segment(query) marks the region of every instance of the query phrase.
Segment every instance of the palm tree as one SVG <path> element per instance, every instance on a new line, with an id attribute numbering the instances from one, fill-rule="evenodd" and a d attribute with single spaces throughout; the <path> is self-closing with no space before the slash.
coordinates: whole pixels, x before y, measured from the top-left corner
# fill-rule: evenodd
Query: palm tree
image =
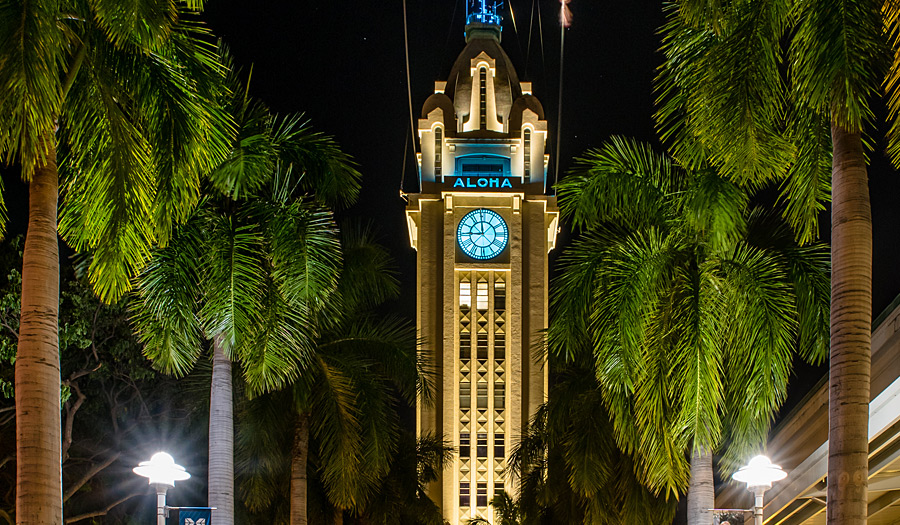
<path id="1" fill-rule="evenodd" d="M 158 250 L 140 277 L 132 315 L 148 356 L 165 372 L 183 376 L 202 353 L 201 334 L 211 341 L 213 368 L 210 396 L 209 471 L 209 501 L 216 509 L 216 521 L 233 523 L 234 486 L 232 359 L 240 363 L 248 386 L 256 392 L 278 389 L 296 379 L 311 362 L 310 343 L 315 337 L 315 327 L 310 321 L 329 295 L 336 292 L 341 258 L 337 229 L 328 210 L 315 200 L 336 204 L 353 200 L 359 189 L 359 176 L 348 157 L 339 151 L 330 138 L 313 133 L 299 115 L 275 120 L 264 107 L 238 92 L 230 109 L 241 131 L 228 158 L 210 174 L 210 179 L 229 189 L 206 199 L 203 206 L 177 232 L 168 247 Z M 321 186 L 322 193 L 310 194 Z"/>
<path id="2" fill-rule="evenodd" d="M 239 435 L 241 446 L 243 499 L 251 511 L 270 510 L 280 483 L 289 489 L 289 521 L 292 525 L 309 523 L 310 478 L 320 482 L 328 502 L 339 521 L 344 509 L 361 512 L 371 500 L 381 481 L 390 471 L 392 458 L 397 453 L 399 421 L 395 406 L 395 391 L 409 404 L 429 388 L 427 379 L 417 367 L 415 330 L 407 323 L 371 313 L 372 308 L 397 294 L 398 287 L 387 252 L 371 240 L 371 231 L 346 226 L 342 231 L 343 266 L 337 293 L 330 297 L 315 319 L 318 335 L 313 345 L 311 363 L 287 390 L 250 402 L 256 405 L 281 407 L 281 410 L 251 409 L 251 418 L 277 413 L 275 420 L 242 426 Z M 293 406 L 294 417 L 284 418 L 283 406 Z M 271 442 L 291 443 L 289 447 L 268 447 Z M 254 465 L 270 465 L 263 469 Z"/>
<path id="3" fill-rule="evenodd" d="M 291 465 L 291 525 L 305 525 L 307 521 L 307 464 L 303 461 L 311 456 L 317 478 L 321 481 L 328 501 L 340 514 L 344 509 L 359 512 L 374 497 L 379 483 L 389 472 L 393 455 L 397 453 L 400 421 L 395 406 L 397 400 L 393 393 L 398 388 L 406 403 L 415 398 L 416 386 L 415 331 L 409 324 L 392 319 L 361 318 L 342 323 L 324 336 L 317 346 L 319 369 L 293 385 L 294 410 L 300 423 L 294 427 L 294 452 Z"/>
<path id="4" fill-rule="evenodd" d="M 823 198 L 831 191 L 831 257 L 832 261 L 829 396 L 829 442 L 828 479 L 850 481 L 829 484 L 826 517 L 828 524 L 862 525 L 867 518 L 868 410 L 871 352 L 872 227 L 863 131 L 873 123 L 876 113 L 870 104 L 882 98 L 887 101 L 887 153 L 896 166 L 900 161 L 900 59 L 900 6 L 897 2 L 818 0 L 715 2 L 684 0 L 669 5 L 668 19 L 663 32 L 665 59 L 658 84 L 661 106 L 658 118 L 662 132 L 681 161 L 707 157 L 731 179 L 756 183 L 780 181 L 789 221 L 801 227 L 801 241 L 816 236 L 816 220 Z"/>
<path id="5" fill-rule="evenodd" d="M 203 0 L 170 3 L 136 2 L 125 7 L 115 0 L 42 2 L 8 0 L 0 5 L 0 156 L 21 166 L 23 179 L 29 186 L 28 230 L 24 252 L 21 325 L 16 364 L 17 463 L 16 518 L 20 523 L 61 523 L 60 446 L 60 385 L 57 329 L 59 267 L 57 229 L 72 247 L 94 254 L 89 271 L 91 283 L 104 300 L 114 301 L 128 288 L 128 278 L 142 267 L 153 244 L 166 242 L 171 225 L 187 217 L 198 200 L 199 176 L 223 158 L 231 128 L 226 115 L 217 109 L 222 69 L 201 25 L 183 20 L 181 15 L 198 13 Z M 5 223 L 6 211 L 0 203 L 0 222 Z M 57 151 L 63 154 L 59 171 Z"/>
<path id="6" fill-rule="evenodd" d="M 361 525 L 445 525 L 439 507 L 426 495 L 426 487 L 440 477 L 442 471 L 450 465 L 453 449 L 439 439 L 429 435 L 417 437 L 411 432 L 402 430 L 399 440 L 396 453 L 391 459 L 390 470 L 381 480 L 356 521 Z"/>
<path id="7" fill-rule="evenodd" d="M 570 362 L 560 361 L 550 356 L 555 378 L 547 402 L 538 411 L 530 423 L 527 432 L 514 448 L 510 466 L 523 482 L 516 502 L 504 494 L 493 499 L 492 504 L 502 523 L 508 522 L 513 525 L 536 525 L 546 523 L 580 523 L 594 525 L 669 523 L 674 517 L 677 500 L 669 495 L 656 495 L 638 482 L 634 463 L 629 455 L 620 451 L 614 437 L 615 431 L 604 402 L 603 392 L 595 375 L 592 357 L 583 353 Z"/>
<path id="8" fill-rule="evenodd" d="M 712 472 L 711 454 L 726 442 L 723 460 L 726 469 L 738 466 L 746 452 L 763 444 L 773 415 L 784 398 L 794 351 L 808 361 L 820 361 L 825 354 L 827 317 L 827 256 L 820 245 L 797 246 L 791 230 L 769 214 L 749 209 L 749 194 L 708 167 L 689 171 L 644 145 L 621 139 L 615 139 L 580 159 L 568 178 L 559 185 L 561 209 L 584 232 L 561 259 L 562 274 L 552 298 L 554 320 L 549 331 L 550 350 L 573 361 L 579 354 L 590 355 L 619 448 L 634 458 L 639 480 L 656 493 L 678 493 L 689 487 L 689 506 L 702 483 L 711 487 Z M 708 525 L 713 501 L 710 489 L 689 523 Z M 684 457 L 685 450 L 691 455 L 692 474 Z"/>

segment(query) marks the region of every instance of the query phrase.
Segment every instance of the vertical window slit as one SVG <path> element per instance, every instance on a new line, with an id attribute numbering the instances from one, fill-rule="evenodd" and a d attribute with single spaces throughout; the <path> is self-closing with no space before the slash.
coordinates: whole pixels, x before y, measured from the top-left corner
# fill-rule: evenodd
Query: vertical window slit
<path id="1" fill-rule="evenodd" d="M 531 130 L 526 128 L 523 133 L 523 145 L 524 167 L 524 182 L 526 183 L 530 182 L 531 170 Z"/>
<path id="2" fill-rule="evenodd" d="M 442 155 L 443 135 L 441 127 L 436 127 L 434 131 L 434 173 L 436 178 L 440 178 L 442 175 Z"/>
<path id="3" fill-rule="evenodd" d="M 486 101 L 487 94 L 486 90 L 487 76 L 487 70 L 485 67 L 481 67 L 479 81 L 480 79 L 480 129 L 486 129 L 487 125 L 487 99 Z"/>

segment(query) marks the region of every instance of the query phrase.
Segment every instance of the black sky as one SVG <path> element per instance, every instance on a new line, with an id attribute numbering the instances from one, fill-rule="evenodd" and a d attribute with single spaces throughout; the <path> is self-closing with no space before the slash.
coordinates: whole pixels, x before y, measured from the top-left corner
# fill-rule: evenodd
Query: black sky
<path id="1" fill-rule="evenodd" d="M 266 2 L 255 5 L 233 0 L 209 0 L 204 18 L 230 46 L 238 64 L 246 70 L 253 66 L 251 90 L 279 113 L 305 111 L 317 129 L 333 135 L 359 163 L 365 180 L 362 199 L 348 214 L 375 222 L 401 266 L 405 302 L 400 310 L 411 316 L 415 281 L 415 254 L 408 244 L 402 203 L 399 193 L 409 119 L 404 52 L 403 1 L 375 2 Z M 652 79 L 661 59 L 657 30 L 663 20 L 661 3 L 644 0 L 573 0 L 574 25 L 566 32 L 560 172 L 564 173 L 572 157 L 616 134 L 654 142 Z M 554 139 L 556 135 L 560 35 L 557 0 L 509 0 L 504 11 L 503 45 L 515 64 L 521 80 L 534 81 L 534 93 L 543 103 Z M 464 0 L 407 0 L 412 104 L 416 120 L 435 80 L 445 80 L 453 61 L 464 45 L 463 28 L 465 5 Z M 882 158 L 883 144 L 877 142 L 870 173 L 875 242 L 873 307 L 876 317 L 900 291 L 900 246 L 898 242 L 900 177 Z M 414 163 L 407 149 L 406 162 L 407 190 L 414 190 Z M 828 215 L 822 221 L 823 237 L 828 238 Z M 509 7 L 514 10 L 515 28 Z"/>
<path id="2" fill-rule="evenodd" d="M 399 311 L 414 318 L 415 276 L 415 252 L 409 247 L 402 201 L 398 194 L 406 160 L 406 191 L 415 191 L 415 164 L 406 140 L 410 123 L 404 53 L 403 2 L 268 2 L 264 8 L 248 8 L 245 2 L 210 0 L 204 16 L 215 32 L 228 43 L 237 62 L 246 69 L 253 65 L 251 90 L 279 113 L 305 111 L 317 129 L 335 136 L 344 149 L 360 163 L 364 178 L 362 199 L 349 215 L 373 220 L 400 264 L 404 298 Z M 566 34 L 561 171 L 566 169 L 569 159 L 613 134 L 653 140 L 651 83 L 657 59 L 655 30 L 662 20 L 659 4 L 651 2 L 603 2 L 574 0 L 575 24 Z M 560 33 L 556 0 L 511 0 L 504 11 L 503 46 L 512 59 L 521 80 L 534 82 L 534 92 L 544 105 L 553 138 L 557 123 Z M 412 103 L 415 120 L 419 118 L 423 102 L 433 92 L 434 80 L 445 80 L 455 59 L 465 44 L 463 32 L 465 8 L 464 0 L 407 0 Z M 509 6 L 514 10 L 514 28 Z"/>

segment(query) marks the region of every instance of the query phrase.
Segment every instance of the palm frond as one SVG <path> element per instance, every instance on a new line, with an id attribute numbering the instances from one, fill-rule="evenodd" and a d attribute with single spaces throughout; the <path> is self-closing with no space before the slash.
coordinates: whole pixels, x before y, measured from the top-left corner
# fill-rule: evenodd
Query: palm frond
<path id="1" fill-rule="evenodd" d="M 338 233 L 331 212 L 305 201 L 259 205 L 251 212 L 268 224 L 266 232 L 273 268 L 273 277 L 287 303 L 293 307 L 313 311 L 320 310 L 337 288 L 342 260 Z"/>
<path id="2" fill-rule="evenodd" d="M 239 400 L 235 410 L 235 468 L 238 496 L 251 511 L 256 512 L 269 508 L 279 496 L 290 477 L 289 467 L 295 417 L 286 417 L 284 406 L 291 401 L 284 399 L 290 395 L 284 392 L 276 395 L 261 396 L 251 400 Z"/>
<path id="3" fill-rule="evenodd" d="M 60 233 L 79 251 L 93 251 L 90 278 L 97 292 L 107 300 L 114 300 L 127 290 L 129 278 L 145 264 L 151 245 L 167 243 L 172 225 L 184 221 L 199 201 L 199 174 L 212 168 L 226 152 L 230 121 L 213 102 L 222 83 L 215 68 L 215 49 L 207 49 L 195 30 L 179 28 L 158 52 L 143 56 L 101 41 L 90 47 L 64 107 L 61 139 L 67 153 L 61 166 L 63 180 L 60 213 Z M 132 72 L 126 83 L 123 72 Z"/>
<path id="4" fill-rule="evenodd" d="M 900 3 L 893 0 L 885 0 L 882 6 L 883 21 L 891 57 L 891 62 L 883 82 L 887 100 L 888 118 L 890 125 L 887 136 L 888 140 L 887 153 L 895 167 L 900 165 L 900 120 L 898 116 L 900 112 Z"/>
<path id="5" fill-rule="evenodd" d="M 590 151 L 575 161 L 575 166 L 557 186 L 561 209 L 565 217 L 570 219 L 576 227 L 593 227 L 603 221 L 625 221 L 629 224 L 645 224 L 659 218 L 660 206 L 664 195 L 680 189 L 679 173 L 666 156 L 655 153 L 649 146 L 627 139 L 614 137 L 598 149 Z"/>
<path id="6" fill-rule="evenodd" d="M 124 2 L 113 0 L 88 0 L 95 19 L 109 41 L 117 46 L 122 47 L 130 45 L 149 50 L 160 44 L 170 35 L 179 13 L 175 2 L 168 0 L 132 0 Z"/>
<path id="7" fill-rule="evenodd" d="M 825 115 L 830 115 L 833 123 L 851 132 L 860 132 L 874 118 L 868 102 L 876 97 L 888 59 L 881 18 L 881 3 L 873 0 L 849 2 L 837 0 L 800 0 L 795 3 L 797 25 L 791 44 L 790 73 L 795 85 L 794 90 L 806 106 Z"/>
<path id="8" fill-rule="evenodd" d="M 209 251 L 204 259 L 206 264 L 205 275 L 204 300 L 200 312 L 207 337 L 222 336 L 226 355 L 233 359 L 235 349 L 240 343 L 243 336 L 260 321 L 262 297 L 265 290 L 265 280 L 262 239 L 258 226 L 237 224 L 231 217 L 212 217 L 214 228 L 204 247 Z"/>
<path id="9" fill-rule="evenodd" d="M 808 362 L 814 364 L 822 363 L 826 359 L 830 342 L 829 326 L 830 270 L 830 250 L 826 244 L 819 242 L 799 246 L 794 242 L 791 232 L 782 221 L 777 220 L 770 213 L 757 209 L 752 212 L 750 217 L 747 241 L 750 245 L 765 251 L 770 257 L 777 258 L 787 274 L 789 282 L 793 284 L 798 320 L 799 339 L 796 346 L 797 353 Z"/>
<path id="10" fill-rule="evenodd" d="M 600 406 L 607 415 L 613 444 L 633 462 L 635 480 L 655 497 L 675 496 L 687 487 L 690 473 L 686 452 L 699 448 L 713 450 L 726 442 L 724 464 L 762 442 L 775 411 L 784 398 L 792 355 L 797 343 L 806 358 L 820 357 L 827 346 L 827 258 L 819 245 L 798 246 L 793 232 L 783 220 L 748 210 L 751 185 L 740 186 L 702 162 L 689 171 L 673 166 L 668 173 L 673 180 L 637 188 L 635 180 L 646 181 L 665 173 L 634 161 L 632 165 L 650 172 L 646 177 L 610 178 L 608 173 L 589 169 L 569 180 L 562 207 L 581 220 L 585 230 L 560 259 L 561 272 L 551 298 L 552 323 L 547 333 L 551 358 L 571 366 L 590 367 L 596 380 L 597 399 L 577 398 L 579 390 L 553 389 L 550 406 L 574 406 L 560 415 L 547 411 L 544 433 L 531 436 L 560 444 L 575 460 L 565 465 L 568 484 L 577 497 L 588 497 L 588 487 L 605 486 L 603 474 L 613 456 L 590 457 L 580 438 L 598 433 L 596 428 L 573 424 L 583 406 Z M 601 499 L 591 499 L 580 506 L 584 519 L 605 524 L 610 515 Z M 604 207 L 626 205 L 618 191 L 635 192 L 643 210 L 635 220 L 634 210 L 622 214 Z M 582 192 L 597 180 L 620 187 Z M 700 2 L 702 9 L 732 9 L 733 5 L 715 7 Z M 524 460 L 513 456 L 513 464 L 520 469 Z M 815 136 L 812 119 L 805 133 Z M 556 433 L 575 427 L 573 435 Z M 528 460 L 540 466 L 539 457 Z M 726 34 L 728 25 L 716 30 Z"/>
<path id="11" fill-rule="evenodd" d="M 795 237 L 801 244 L 811 242 L 819 237 L 818 218 L 831 198 L 831 132 L 828 119 L 819 113 L 800 108 L 793 111 L 797 114 L 789 119 L 789 132 L 792 142 L 798 145 L 796 158 L 781 184 L 779 201 L 784 207 L 784 216 L 795 232 Z"/>
<path id="12" fill-rule="evenodd" d="M 302 409 L 303 399 L 308 398 L 306 402 L 311 409 L 310 432 L 318 444 L 318 454 L 325 465 L 321 474 L 325 486 L 329 493 L 334 494 L 338 501 L 345 502 L 353 499 L 355 483 L 343 484 L 347 481 L 361 476 L 359 459 L 362 452 L 361 429 L 357 414 L 354 408 L 358 400 L 351 380 L 341 368 L 335 366 L 319 356 L 319 372 L 312 388 L 302 388 L 294 387 L 295 398 L 299 393 L 297 409 Z"/>
<path id="13" fill-rule="evenodd" d="M 415 328 L 403 319 L 387 316 L 357 318 L 321 338 L 317 346 L 318 350 L 333 355 L 364 355 L 372 363 L 367 367 L 370 373 L 375 373 L 390 380 L 408 403 L 414 403 L 418 395 L 423 395 L 423 390 L 427 390 L 434 381 L 433 377 L 423 375 L 418 368 L 416 354 L 417 341 Z"/>
<path id="14" fill-rule="evenodd" d="M 263 190 L 273 177 L 278 165 L 278 152 L 272 130 L 274 118 L 270 111 L 263 103 L 249 95 L 249 78 L 242 81 L 228 49 L 224 44 L 220 43 L 219 48 L 220 59 L 226 67 L 228 73 L 225 81 L 230 90 L 226 105 L 235 122 L 238 131 L 233 138 L 232 145 L 227 157 L 209 173 L 209 179 L 217 190 L 233 199 L 246 198 Z"/>
<path id="15" fill-rule="evenodd" d="M 0 180 L 0 240 L 4 240 L 7 230 L 7 224 L 9 219 L 7 207 L 3 195 L 5 186 L 1 178 Z"/>
<path id="16" fill-rule="evenodd" d="M 303 114 L 288 116 L 278 120 L 274 125 L 274 137 L 276 146 L 280 152 L 280 158 L 290 169 L 286 170 L 286 187 L 297 186 L 304 192 L 314 195 L 317 200 L 331 207 L 352 205 L 358 197 L 361 177 L 351 157 L 341 151 L 333 138 L 312 131 Z"/>
<path id="17" fill-rule="evenodd" d="M 338 288 L 343 306 L 350 310 L 362 310 L 379 305 L 390 299 L 396 298 L 399 294 L 399 284 L 396 267 L 388 251 L 375 241 L 375 234 L 371 225 L 365 226 L 345 221 L 340 227 L 343 262 L 343 267 Z"/>
<path id="18" fill-rule="evenodd" d="M 711 449 L 718 444 L 722 431 L 720 409 L 724 393 L 721 381 L 723 354 L 719 316 L 725 305 L 720 293 L 721 282 L 714 273 L 715 261 L 705 261 L 680 271 L 675 292 L 679 297 L 673 310 L 675 318 L 670 326 L 677 327 L 679 334 L 672 350 L 672 389 L 677 402 L 677 440 L 682 443 L 692 443 L 692 450 Z"/>
<path id="19" fill-rule="evenodd" d="M 685 235 L 690 235 L 708 244 L 709 248 L 714 251 L 727 249 L 740 239 L 746 228 L 746 211 L 749 201 L 749 194 L 733 183 L 721 177 L 713 169 L 704 169 L 696 172 L 683 193 L 673 196 L 673 200 L 678 203 L 680 214 L 678 220 L 683 221 L 682 227 Z"/>
<path id="20" fill-rule="evenodd" d="M 180 223 L 198 202 L 200 179 L 212 172 L 229 154 L 233 137 L 236 133 L 233 118 L 223 105 L 230 95 L 225 75 L 228 60 L 213 43 L 205 27 L 180 21 L 165 47 L 145 63 L 134 65 L 142 74 L 139 82 L 135 82 L 142 105 L 147 109 L 143 114 L 145 129 L 153 148 L 156 169 L 157 191 L 154 203 L 154 222 L 160 243 L 164 245 L 168 240 L 172 225 Z"/>
<path id="21" fill-rule="evenodd" d="M 785 398 L 798 326 L 794 294 L 783 265 L 772 255 L 750 247 L 738 247 L 730 259 L 722 263 L 724 289 L 728 295 L 728 304 L 730 326 L 726 326 L 721 336 L 728 346 L 726 368 L 726 411 L 730 445 L 723 463 L 738 466 L 741 457 L 764 441 L 776 411 Z M 747 398 L 754 399 L 753 403 L 746 403 Z"/>
<path id="22" fill-rule="evenodd" d="M 646 323 L 673 278 L 672 269 L 684 256 L 678 244 L 671 238 L 654 229 L 634 232 L 606 253 L 602 264 L 595 269 L 597 285 L 592 288 L 593 297 L 590 312 L 589 332 L 592 338 L 598 378 L 609 390 L 629 391 L 637 384 L 637 377 L 641 374 L 642 346 L 646 340 Z"/>
<path id="23" fill-rule="evenodd" d="M 89 273 L 91 283 L 102 298 L 113 301 L 128 289 L 128 276 L 136 274 L 145 263 L 156 237 L 152 223 L 146 219 L 151 216 L 155 191 L 151 145 L 141 131 L 140 123 L 129 109 L 135 102 L 117 83 L 117 72 L 129 58 L 115 52 L 108 46 L 99 45 L 88 52 L 74 87 L 66 101 L 67 114 L 78 114 L 79 118 L 66 121 L 62 138 L 70 150 L 61 163 L 61 196 L 59 230 L 64 239 L 78 251 L 94 251 Z"/>
<path id="24" fill-rule="evenodd" d="M 745 1 L 716 6 L 716 18 L 703 20 L 697 14 L 709 11 L 707 2 L 670 3 L 667 7 L 667 20 L 663 28 L 662 52 L 667 56 L 657 77 L 658 109 L 656 118 L 663 140 L 677 158 L 691 168 L 697 168 L 706 160 L 719 168 L 730 178 L 758 184 L 784 173 L 792 159 L 793 147 L 783 136 L 780 126 L 785 115 L 785 91 L 779 67 L 781 62 L 780 38 L 789 20 L 789 3 L 782 1 Z"/>
<path id="25" fill-rule="evenodd" d="M 135 291 L 129 306 L 130 316 L 138 336 L 144 347 L 144 354 L 153 361 L 154 366 L 167 373 L 182 376 L 189 372 L 202 351 L 201 340 L 201 327 L 196 308 L 201 295 L 202 256 L 201 249 L 205 227 L 201 217 L 181 227 L 175 242 L 166 247 L 155 251 L 148 264 L 135 279 Z"/>
<path id="26" fill-rule="evenodd" d="M 35 167 L 45 162 L 53 142 L 53 135 L 60 113 L 63 97 L 63 82 L 75 55 L 70 53 L 64 29 L 57 22 L 60 7 L 58 2 L 38 2 L 10 1 L 0 4 L 0 120 L 0 157 L 7 163 L 21 163 L 24 180 L 29 180 Z"/>
<path id="27" fill-rule="evenodd" d="M 315 329 L 315 319 L 308 311 L 293 309 L 283 298 L 271 278 L 266 278 L 255 322 L 244 327 L 245 332 L 240 337 L 234 353 L 235 357 L 241 364 L 245 381 L 251 393 L 269 392 L 281 389 L 296 380 L 299 374 L 310 371 L 314 360 L 315 350 L 313 342 L 317 335 Z"/>

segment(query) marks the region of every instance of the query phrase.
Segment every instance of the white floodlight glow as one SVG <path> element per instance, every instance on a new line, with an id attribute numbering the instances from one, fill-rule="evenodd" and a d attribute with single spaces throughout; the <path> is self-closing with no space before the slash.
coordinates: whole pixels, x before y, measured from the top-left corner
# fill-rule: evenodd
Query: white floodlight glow
<path id="1" fill-rule="evenodd" d="M 173 457 L 167 453 L 163 452 L 158 452 L 152 456 L 150 460 L 142 462 L 132 470 L 138 475 L 149 478 L 150 485 L 159 484 L 174 487 L 175 481 L 181 481 L 190 478 L 190 474 L 186 472 L 184 467 L 175 464 Z"/>
<path id="2" fill-rule="evenodd" d="M 781 480 L 785 478 L 787 474 L 780 466 L 772 463 L 768 457 L 762 455 L 758 455 L 750 460 L 749 464 L 741 468 L 736 472 L 732 476 L 734 480 L 746 483 L 749 489 L 760 487 L 770 488 L 773 482 Z"/>

